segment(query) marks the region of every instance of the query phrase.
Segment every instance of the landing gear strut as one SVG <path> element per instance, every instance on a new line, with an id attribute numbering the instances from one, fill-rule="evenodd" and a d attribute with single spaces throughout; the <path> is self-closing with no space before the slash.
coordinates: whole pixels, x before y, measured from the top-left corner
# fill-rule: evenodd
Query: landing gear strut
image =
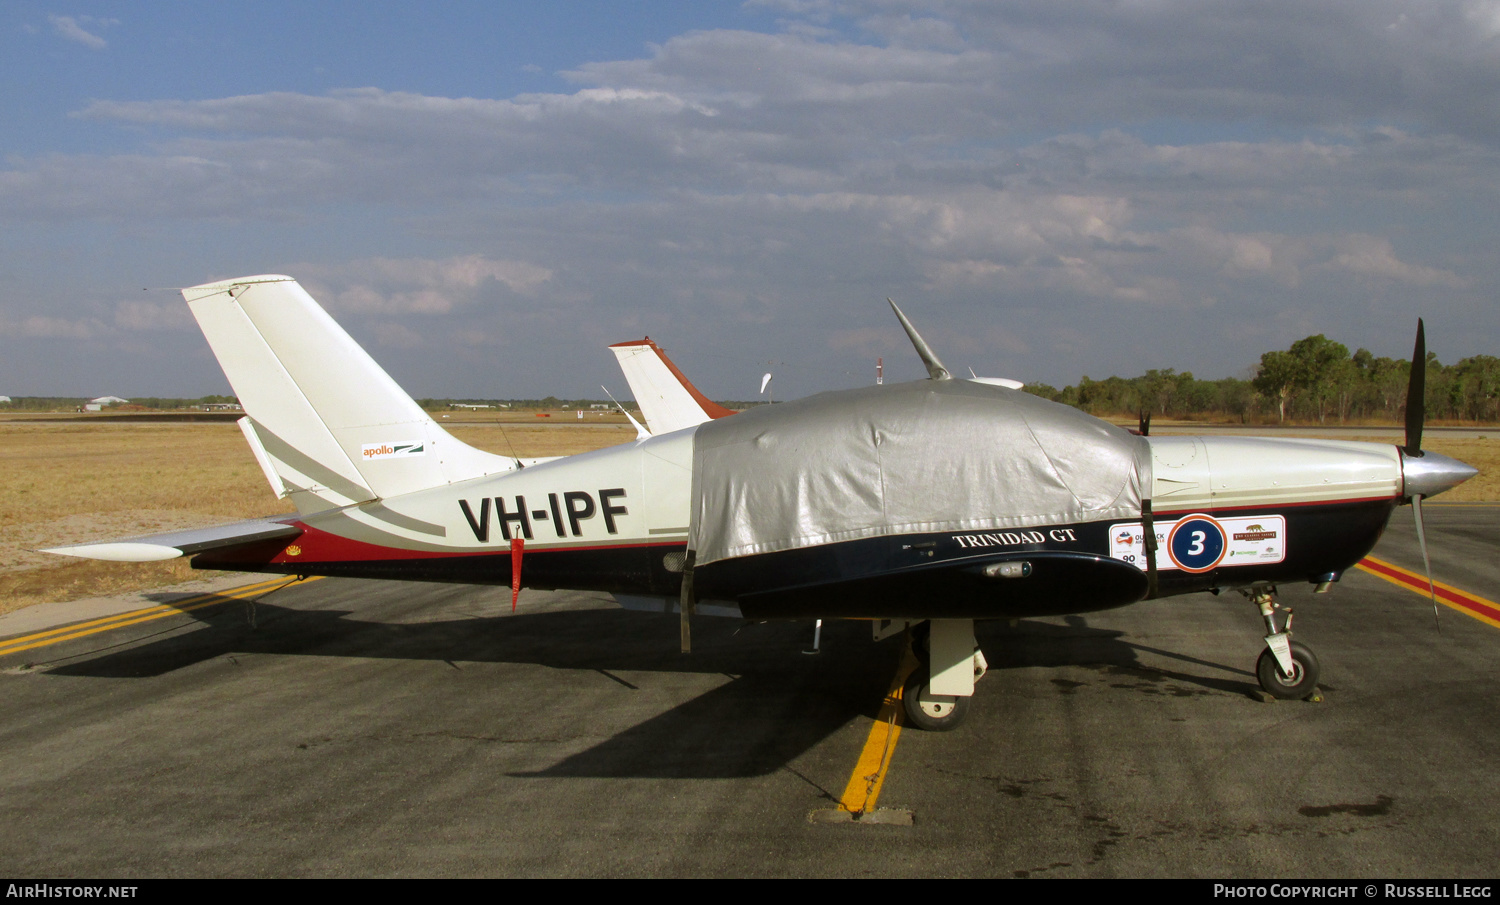
<path id="1" fill-rule="evenodd" d="M 962 723 L 968 711 L 976 680 L 984 675 L 988 666 L 973 637 L 973 620 L 939 619 L 921 623 L 911 629 L 911 647 L 920 664 L 906 681 L 902 691 L 903 708 L 908 724 L 929 731 L 950 731 Z"/>
<path id="2" fill-rule="evenodd" d="M 1258 585 L 1241 591 L 1258 606 L 1269 633 L 1265 639 L 1267 647 L 1257 659 L 1256 674 L 1262 689 L 1275 698 L 1287 700 L 1306 699 L 1316 692 L 1320 669 L 1319 661 L 1309 648 L 1291 640 L 1292 609 L 1282 607 L 1275 599 L 1276 591 L 1274 585 Z M 1278 631 L 1276 612 L 1285 609 L 1286 614 L 1284 626 Z"/>

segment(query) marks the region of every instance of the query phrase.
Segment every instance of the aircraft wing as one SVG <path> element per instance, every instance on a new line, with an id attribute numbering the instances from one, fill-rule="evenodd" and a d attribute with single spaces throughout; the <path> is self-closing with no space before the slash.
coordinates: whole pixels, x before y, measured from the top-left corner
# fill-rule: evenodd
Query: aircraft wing
<path id="1" fill-rule="evenodd" d="M 166 560 L 216 549 L 260 542 L 271 539 L 289 538 L 302 534 L 303 528 L 287 523 L 288 515 L 270 518 L 251 520 L 213 527 L 100 542 L 77 544 L 45 549 L 41 552 L 116 562 L 145 562 Z"/>

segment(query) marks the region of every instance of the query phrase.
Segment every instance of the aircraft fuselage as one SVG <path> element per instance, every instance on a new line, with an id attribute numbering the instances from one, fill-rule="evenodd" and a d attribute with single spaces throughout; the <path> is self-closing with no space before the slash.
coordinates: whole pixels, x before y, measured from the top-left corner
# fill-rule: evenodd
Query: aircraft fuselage
<path id="1" fill-rule="evenodd" d="M 691 514 L 694 433 L 692 429 L 374 502 L 286 519 L 304 532 L 298 537 L 195 556 L 195 567 L 284 573 L 509 585 L 518 555 L 524 587 L 578 589 L 673 599 L 680 592 Z M 695 577 L 700 599 L 733 602 L 747 618 L 1000 618 L 1093 611 L 1128 604 L 1147 595 L 1143 520 L 1119 518 L 982 530 L 937 530 L 868 537 L 732 558 L 698 568 Z M 1402 496 L 1402 457 L 1395 446 L 1333 441 L 1219 437 L 1151 437 L 1150 446 L 1159 597 L 1264 582 L 1317 581 L 1338 576 L 1370 551 Z M 1024 562 L 1026 575 L 997 574 L 999 564 Z"/>

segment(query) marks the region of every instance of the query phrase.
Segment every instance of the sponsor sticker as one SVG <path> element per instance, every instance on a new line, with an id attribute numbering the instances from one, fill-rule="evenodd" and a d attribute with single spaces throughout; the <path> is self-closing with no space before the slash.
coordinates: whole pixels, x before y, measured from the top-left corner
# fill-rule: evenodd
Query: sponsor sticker
<path id="1" fill-rule="evenodd" d="M 1226 551 L 1226 538 L 1224 528 L 1210 516 L 1198 514 L 1177 521 L 1169 531 L 1166 546 L 1170 559 L 1183 571 L 1196 573 L 1210 571 L 1223 559 Z"/>
<path id="2" fill-rule="evenodd" d="M 1285 559 L 1286 519 L 1278 515 L 1220 518 L 1201 513 L 1196 513 L 1174 520 L 1157 520 L 1154 525 L 1157 537 L 1156 565 L 1158 570 L 1178 570 L 1199 573 L 1222 567 L 1279 563 Z M 1142 523 L 1125 523 L 1110 526 L 1110 556 L 1132 564 L 1145 571 L 1147 565 Z"/>
<path id="3" fill-rule="evenodd" d="M 366 460 L 421 456 L 425 456 L 425 444 L 409 442 L 384 442 L 386 443 L 362 444 L 362 457 Z"/>

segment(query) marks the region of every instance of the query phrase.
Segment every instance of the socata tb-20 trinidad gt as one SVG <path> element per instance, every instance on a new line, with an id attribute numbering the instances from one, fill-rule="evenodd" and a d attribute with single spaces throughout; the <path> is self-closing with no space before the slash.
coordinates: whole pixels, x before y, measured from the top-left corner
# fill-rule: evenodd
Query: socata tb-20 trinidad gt
<path id="1" fill-rule="evenodd" d="M 955 379 L 897 309 L 930 375 L 926 380 L 833 392 L 717 418 L 597 451 L 553 460 L 519 460 L 475 450 L 444 432 L 292 278 L 270 274 L 184 289 L 184 295 L 247 414 L 239 424 L 275 492 L 294 501 L 296 514 L 195 531 L 59 548 L 50 552 L 126 562 L 190 556 L 196 568 L 606 591 L 627 605 L 681 606 L 685 650 L 689 613 L 715 610 L 754 619 L 852 618 L 911 628 L 921 665 L 902 690 L 907 719 L 923 728 L 950 729 L 961 721 L 985 663 L 972 634 L 974 620 L 1082 613 L 1164 596 L 1235 588 L 1258 603 L 1269 632 L 1257 673 L 1267 692 L 1301 698 L 1316 689 L 1318 661 L 1278 623 L 1275 584 L 1296 581 L 1331 583 L 1372 549 L 1396 505 L 1430 497 L 1477 473 L 1462 462 L 1421 450 L 1421 368 L 1413 368 L 1406 446 L 1292 439 L 1142 436 L 991 380 Z M 1419 328 L 1416 362 L 1426 361 Z"/>

